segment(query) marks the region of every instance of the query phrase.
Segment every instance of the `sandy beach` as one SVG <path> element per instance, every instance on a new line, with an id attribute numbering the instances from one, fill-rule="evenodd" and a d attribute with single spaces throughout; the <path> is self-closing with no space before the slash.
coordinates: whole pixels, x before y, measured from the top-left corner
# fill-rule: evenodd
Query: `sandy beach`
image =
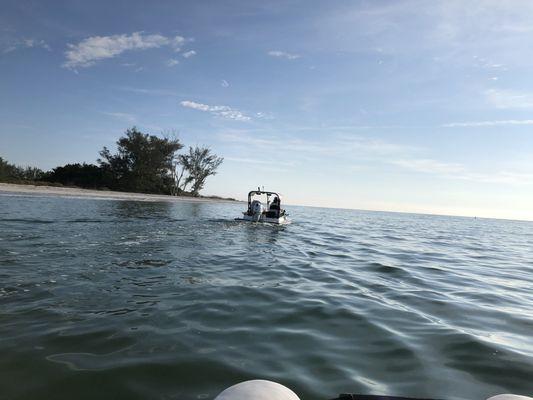
<path id="1" fill-rule="evenodd" d="M 25 185 L 6 183 L 0 183 L 0 195 L 24 195 L 51 196 L 81 198 L 90 198 L 108 200 L 154 201 L 177 202 L 227 202 L 232 203 L 236 200 L 211 198 L 176 196 L 149 194 L 140 193 L 120 192 L 105 190 L 94 190 L 77 188 L 45 186 Z"/>

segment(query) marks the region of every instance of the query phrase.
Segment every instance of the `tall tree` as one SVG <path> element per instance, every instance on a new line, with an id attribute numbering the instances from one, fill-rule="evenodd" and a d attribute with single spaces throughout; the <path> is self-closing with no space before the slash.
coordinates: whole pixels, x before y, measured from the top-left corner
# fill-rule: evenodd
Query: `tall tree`
<path id="1" fill-rule="evenodd" d="M 173 194 L 179 195 L 185 192 L 187 187 L 193 179 L 188 171 L 191 169 L 191 165 L 190 158 L 188 154 L 179 154 L 175 159 L 174 163 L 173 174 L 173 178 L 175 182 L 175 190 Z"/>
<path id="2" fill-rule="evenodd" d="M 152 135 L 144 134 L 134 127 L 125 131 L 125 135 L 117 141 L 117 153 L 113 154 L 105 146 L 100 153 L 101 158 L 97 161 L 103 169 L 112 176 L 111 186 L 116 189 L 139 192 L 160 193 L 171 193 L 174 185 L 171 174 L 175 153 L 183 147 L 178 139 L 162 138 Z"/>
<path id="3" fill-rule="evenodd" d="M 201 189 L 202 189 L 208 176 L 215 175 L 218 168 L 223 163 L 223 158 L 213 154 L 208 147 L 190 147 L 188 155 L 183 156 L 187 163 L 186 169 L 191 183 L 192 182 L 191 192 L 194 196 L 198 196 Z"/>

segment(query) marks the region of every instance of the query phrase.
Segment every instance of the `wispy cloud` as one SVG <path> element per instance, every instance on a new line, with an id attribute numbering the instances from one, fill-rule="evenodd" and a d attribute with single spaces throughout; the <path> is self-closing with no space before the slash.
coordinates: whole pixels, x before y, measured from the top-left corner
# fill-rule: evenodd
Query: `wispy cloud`
<path id="1" fill-rule="evenodd" d="M 527 173 L 508 171 L 499 171 L 493 174 L 481 173 L 475 173 L 471 172 L 459 177 L 460 178 L 466 180 L 487 183 L 492 183 L 514 185 L 533 185 L 533 174 Z"/>
<path id="2" fill-rule="evenodd" d="M 346 157 L 351 160 L 355 154 L 365 157 L 381 158 L 385 158 L 391 155 L 400 155 L 419 150 L 411 146 L 406 146 L 389 142 L 383 140 L 355 135 L 331 134 L 326 142 L 300 139 L 288 139 L 269 134 L 259 137 L 250 135 L 245 132 L 235 130 L 225 132 L 220 135 L 220 139 L 224 141 L 247 146 L 251 146 L 266 150 L 271 150 L 278 151 L 281 142 L 283 144 L 283 148 L 288 151 L 293 151 L 293 154 L 304 154 L 308 156 L 329 156 L 337 158 L 342 157 Z"/>
<path id="3" fill-rule="evenodd" d="M 409 170 L 432 175 L 447 179 L 456 180 L 468 181 L 480 183 L 505 184 L 512 185 L 533 185 L 533 174 L 520 172 L 510 171 L 480 172 L 472 171 L 464 165 L 459 163 L 451 163 L 443 162 L 431 159 L 423 159 L 411 158 L 409 159 L 390 160 L 389 163 Z"/>
<path id="4" fill-rule="evenodd" d="M 255 158 L 228 157 L 223 158 L 227 161 L 250 164 L 268 165 L 287 166 L 294 166 L 296 162 L 292 161 L 284 161 L 270 160 L 266 160 Z"/>
<path id="5" fill-rule="evenodd" d="M 247 158 L 235 157 L 224 157 L 224 161 L 233 162 L 239 164 L 250 164 L 255 169 L 259 171 L 269 172 L 284 173 L 288 172 L 288 169 L 294 167 L 295 162 L 289 162 L 279 161 L 272 159 L 267 160 Z"/>
<path id="6" fill-rule="evenodd" d="M 50 47 L 44 40 L 30 39 L 20 39 L 22 40 L 17 40 L 10 43 L 7 47 L 2 50 L 2 53 L 6 54 L 22 48 L 41 48 L 46 50 L 51 51 Z"/>
<path id="7" fill-rule="evenodd" d="M 331 158 L 346 171 L 352 169 L 354 158 L 368 162 L 367 166 L 375 165 L 388 165 L 408 171 L 426 174 L 443 179 L 484 183 L 515 185 L 533 185 L 533 173 L 503 170 L 491 172 L 483 172 L 475 171 L 461 163 L 441 161 L 429 158 L 420 157 L 423 149 L 399 144 L 379 139 L 355 135 L 331 134 L 326 142 L 295 139 L 284 139 L 268 134 L 252 135 L 241 130 L 228 130 L 218 135 L 221 141 L 230 143 L 234 146 L 242 146 L 251 151 L 255 149 L 263 154 L 277 154 L 281 142 L 285 150 L 291 152 L 294 158 L 311 162 L 318 160 L 326 166 Z M 250 159 L 248 163 L 254 163 Z M 240 162 L 247 162 L 246 159 Z"/>
<path id="8" fill-rule="evenodd" d="M 509 90 L 490 89 L 484 92 L 487 102 L 491 105 L 496 108 L 503 109 L 533 109 L 533 93 L 524 92 Z"/>
<path id="9" fill-rule="evenodd" d="M 198 53 L 194 50 L 190 50 L 190 51 L 185 52 L 181 55 L 185 58 L 189 58 L 194 56 Z"/>
<path id="10" fill-rule="evenodd" d="M 301 57 L 299 54 L 289 53 L 284 51 L 276 50 L 272 50 L 267 53 L 268 55 L 273 57 L 284 58 L 289 60 L 293 60 L 297 59 Z"/>
<path id="11" fill-rule="evenodd" d="M 466 11 L 463 0 L 433 1 L 406 0 L 399 2 L 366 2 L 363 7 L 348 3 L 344 6 L 334 7 L 320 16 L 320 22 L 317 26 L 318 34 L 313 37 L 312 46 L 321 46 L 329 51 L 371 51 L 378 46 L 382 55 L 406 55 L 415 54 L 432 58 L 437 57 L 448 66 L 445 70 L 446 77 L 449 77 L 450 66 L 476 67 L 488 70 L 498 70 L 503 71 L 517 66 L 530 67 L 533 63 L 533 59 L 527 56 L 533 35 L 533 2 L 525 0 L 471 0 Z"/>
<path id="12" fill-rule="evenodd" d="M 137 119 L 135 115 L 129 113 L 117 112 L 103 112 L 103 114 L 114 118 L 119 119 L 128 123 L 136 123 Z"/>
<path id="13" fill-rule="evenodd" d="M 208 112 L 215 116 L 227 119 L 238 121 L 250 121 L 251 117 L 240 111 L 232 108 L 228 106 L 220 105 L 215 105 L 213 106 L 192 101 L 187 100 L 180 102 L 181 106 L 188 108 L 194 109 L 199 111 Z"/>
<path id="14" fill-rule="evenodd" d="M 219 134 L 219 139 L 225 142 L 233 143 L 238 145 L 251 146 L 264 149 L 273 148 L 279 143 L 276 139 L 265 139 L 261 137 L 252 136 L 246 133 L 239 131 L 227 131 Z"/>
<path id="15" fill-rule="evenodd" d="M 503 64 L 499 63 L 496 63 L 486 58 L 480 57 L 476 55 L 473 56 L 474 65 L 480 68 L 488 70 L 495 70 L 506 71 L 507 67 Z"/>
<path id="16" fill-rule="evenodd" d="M 255 114 L 255 118 L 260 119 L 270 120 L 274 119 L 274 115 L 273 117 L 272 113 L 258 112 L 257 112 Z"/>
<path id="17" fill-rule="evenodd" d="M 411 158 L 409 159 L 391 160 L 390 163 L 397 166 L 414 171 L 427 173 L 450 174 L 459 173 L 464 172 L 465 169 L 463 165 L 455 163 L 450 163 L 442 162 L 431 159 L 415 159 Z"/>
<path id="18" fill-rule="evenodd" d="M 145 88 L 125 87 L 118 87 L 118 89 L 124 91 L 138 94 L 160 96 L 177 96 L 180 94 L 176 92 L 171 90 L 165 89 L 149 89 Z"/>
<path id="19" fill-rule="evenodd" d="M 495 120 L 493 121 L 485 121 L 463 122 L 459 122 L 449 123 L 441 125 L 443 127 L 453 128 L 456 127 L 474 127 L 497 126 L 501 126 L 524 125 L 533 125 L 533 120 Z"/>
<path id="20" fill-rule="evenodd" d="M 175 59 L 169 59 L 166 64 L 168 67 L 172 67 L 177 65 L 179 64 L 179 60 Z"/>
<path id="21" fill-rule="evenodd" d="M 77 44 L 68 44 L 68 49 L 65 53 L 66 60 L 63 66 L 67 68 L 74 68 L 89 67 L 101 60 L 115 57 L 127 51 L 142 50 L 164 47 L 170 47 L 176 51 L 180 50 L 186 39 L 181 36 L 168 37 L 158 34 L 153 34 L 149 35 L 142 32 L 135 32 L 131 34 L 127 34 L 107 36 L 95 36 L 85 39 Z"/>

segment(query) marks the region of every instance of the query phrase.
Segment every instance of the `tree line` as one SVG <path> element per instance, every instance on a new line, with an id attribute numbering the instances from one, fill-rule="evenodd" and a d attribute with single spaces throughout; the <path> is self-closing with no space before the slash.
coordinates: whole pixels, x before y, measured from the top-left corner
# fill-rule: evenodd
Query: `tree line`
<path id="1" fill-rule="evenodd" d="M 99 152 L 98 164 L 77 163 L 60 166 L 46 172 L 34 167 L 22 167 L 11 164 L 0 156 L 0 181 L 16 183 L 46 183 L 94 189 L 107 189 L 121 191 L 162 194 L 199 196 L 200 191 L 204 188 L 207 178 L 215 174 L 224 159 L 215 154 L 207 147 L 190 147 L 186 153 L 179 153 L 184 147 L 179 139 L 145 134 L 134 127 L 127 130 L 117 142 L 117 149 L 115 154 L 105 147 Z"/>

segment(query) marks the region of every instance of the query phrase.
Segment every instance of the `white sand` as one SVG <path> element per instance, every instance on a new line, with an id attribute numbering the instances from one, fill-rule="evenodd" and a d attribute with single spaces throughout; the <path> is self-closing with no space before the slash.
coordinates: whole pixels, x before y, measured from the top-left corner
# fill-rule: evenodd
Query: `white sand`
<path id="1" fill-rule="evenodd" d="M 188 202 L 233 202 L 235 201 L 218 199 L 175 196 L 123 192 L 103 190 L 94 190 L 74 188 L 45 186 L 24 185 L 5 183 L 0 183 L 0 195 L 26 195 L 49 196 L 98 199 L 117 200 L 147 201 Z"/>

